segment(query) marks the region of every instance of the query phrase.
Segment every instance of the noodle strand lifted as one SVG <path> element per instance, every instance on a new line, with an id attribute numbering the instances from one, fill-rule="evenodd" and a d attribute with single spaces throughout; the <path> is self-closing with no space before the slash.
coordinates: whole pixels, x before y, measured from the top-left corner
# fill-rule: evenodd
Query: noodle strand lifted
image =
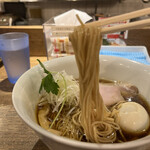
<path id="1" fill-rule="evenodd" d="M 99 53 L 102 42 L 101 28 L 98 28 L 94 26 L 79 26 L 75 28 L 74 32 L 70 34 L 70 39 L 74 48 L 75 56 L 79 72 L 79 76 L 80 96 L 80 100 L 81 114 L 78 113 L 78 116 L 81 115 L 81 117 L 77 117 L 75 118 L 80 118 L 80 122 L 75 124 L 81 124 L 84 130 L 87 140 L 92 142 L 103 143 L 108 143 L 116 141 L 116 131 L 120 129 L 120 127 L 114 122 L 114 118 L 111 118 L 111 112 L 108 111 L 104 104 L 101 96 L 99 92 Z"/>

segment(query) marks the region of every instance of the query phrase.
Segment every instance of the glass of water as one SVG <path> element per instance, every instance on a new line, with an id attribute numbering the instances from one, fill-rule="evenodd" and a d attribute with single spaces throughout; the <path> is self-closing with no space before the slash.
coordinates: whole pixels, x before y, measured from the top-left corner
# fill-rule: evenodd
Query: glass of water
<path id="1" fill-rule="evenodd" d="M 0 55 L 2 59 L 3 63 L 7 73 L 9 81 L 13 84 L 15 84 L 19 77 L 30 68 L 29 53 L 29 38 L 28 34 L 20 32 L 9 32 L 11 33 L 0 34 Z"/>

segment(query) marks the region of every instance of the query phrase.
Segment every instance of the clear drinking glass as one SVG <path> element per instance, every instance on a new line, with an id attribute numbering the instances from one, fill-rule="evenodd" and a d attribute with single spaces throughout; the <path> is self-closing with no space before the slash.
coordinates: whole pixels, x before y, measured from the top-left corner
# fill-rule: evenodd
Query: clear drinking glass
<path id="1" fill-rule="evenodd" d="M 0 34 L 0 55 L 2 59 L 3 63 L 7 73 L 9 81 L 14 84 L 22 74 L 30 68 L 29 53 L 29 38 L 28 34 L 20 32 L 9 32 L 11 33 Z"/>

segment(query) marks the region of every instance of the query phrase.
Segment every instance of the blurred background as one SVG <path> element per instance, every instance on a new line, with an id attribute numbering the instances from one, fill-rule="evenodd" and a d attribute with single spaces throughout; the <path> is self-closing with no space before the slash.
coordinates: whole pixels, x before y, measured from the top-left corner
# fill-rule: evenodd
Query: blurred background
<path id="1" fill-rule="evenodd" d="M 77 9 L 86 12 L 93 17 L 101 16 L 105 16 L 105 17 L 117 15 L 132 11 L 139 9 L 150 7 L 150 1 L 148 0 L 97 0 L 1 0 L 0 3 L 0 25 L 40 25 L 44 22 L 51 18 L 67 11 L 71 9 Z M 11 17 L 11 21 L 9 20 Z"/>
<path id="2" fill-rule="evenodd" d="M 141 9 L 150 7 L 150 0 L 95 0 L 0 0 L 0 34 L 8 32 L 21 31 L 28 33 L 30 37 L 30 55 L 42 56 L 46 56 L 45 44 L 42 24 L 52 18 L 60 14 L 72 9 L 77 9 L 85 12 L 92 16 L 93 20 L 97 20 L 100 17 L 109 17 Z M 150 28 L 142 29 L 129 30 L 128 37 L 125 41 L 126 45 L 143 45 L 147 47 L 149 55 L 150 53 Z M 134 20 L 144 19 L 141 17 Z M 149 18 L 150 16 L 145 16 Z"/>

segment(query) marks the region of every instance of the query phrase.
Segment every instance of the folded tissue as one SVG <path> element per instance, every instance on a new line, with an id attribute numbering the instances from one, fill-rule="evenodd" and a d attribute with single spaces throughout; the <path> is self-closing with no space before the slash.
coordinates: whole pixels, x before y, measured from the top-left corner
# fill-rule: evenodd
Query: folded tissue
<path id="1" fill-rule="evenodd" d="M 59 24 L 63 25 L 61 24 L 68 25 L 73 25 L 75 26 L 80 25 L 80 24 L 76 17 L 76 14 L 78 14 L 78 15 L 82 21 L 84 23 L 85 23 L 93 18 L 86 13 L 85 12 L 74 9 L 73 9 L 71 10 L 70 10 L 66 12 L 55 17 L 54 16 L 54 20 L 55 24 L 59 25 Z"/>

